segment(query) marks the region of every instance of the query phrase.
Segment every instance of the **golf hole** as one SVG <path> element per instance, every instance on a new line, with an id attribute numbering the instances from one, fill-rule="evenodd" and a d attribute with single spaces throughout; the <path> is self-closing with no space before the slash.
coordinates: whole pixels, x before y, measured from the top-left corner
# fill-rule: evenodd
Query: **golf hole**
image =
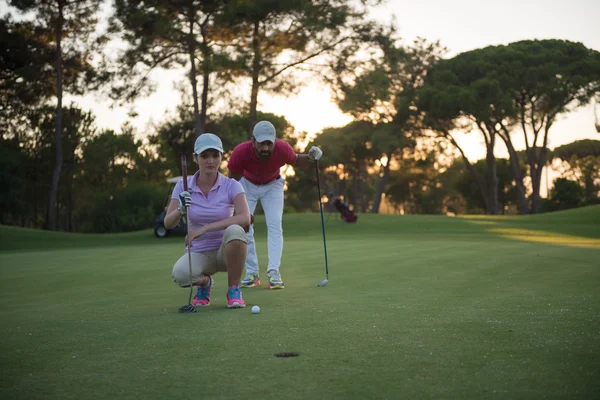
<path id="1" fill-rule="evenodd" d="M 275 357 L 285 358 L 292 357 L 298 357 L 300 354 L 296 352 L 281 352 L 275 354 Z"/>

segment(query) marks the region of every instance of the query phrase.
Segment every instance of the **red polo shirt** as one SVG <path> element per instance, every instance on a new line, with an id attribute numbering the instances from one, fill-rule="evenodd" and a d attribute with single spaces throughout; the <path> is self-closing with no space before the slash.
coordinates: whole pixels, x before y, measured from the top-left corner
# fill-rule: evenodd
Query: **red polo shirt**
<path id="1" fill-rule="evenodd" d="M 228 162 L 228 168 L 231 172 L 241 174 L 249 181 L 255 184 L 263 184 L 271 182 L 279 176 L 281 167 L 287 164 L 293 165 L 296 161 L 296 154 L 291 145 L 280 139 L 276 139 L 273 151 L 270 157 L 267 161 L 263 161 L 258 158 L 255 152 L 252 141 L 247 141 L 242 143 L 235 147 Z"/>

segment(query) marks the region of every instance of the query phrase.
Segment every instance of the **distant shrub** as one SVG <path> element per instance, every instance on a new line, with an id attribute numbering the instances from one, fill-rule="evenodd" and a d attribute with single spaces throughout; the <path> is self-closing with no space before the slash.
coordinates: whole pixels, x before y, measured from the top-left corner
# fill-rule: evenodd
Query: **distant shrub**
<path id="1" fill-rule="evenodd" d="M 283 210 L 284 214 L 287 214 L 296 213 L 297 211 L 294 207 L 290 205 L 284 204 L 284 208 Z"/>
<path id="2" fill-rule="evenodd" d="M 14 150 L 9 146 L 5 145 L 0 150 L 0 223 L 5 224 L 17 224 L 18 218 L 26 212 L 26 207 L 29 197 L 25 192 L 25 179 L 22 164 L 18 150 Z"/>
<path id="3" fill-rule="evenodd" d="M 542 213 L 554 211 L 554 205 L 551 199 L 549 198 L 541 198 L 540 201 L 540 212 Z"/>
<path id="4" fill-rule="evenodd" d="M 94 206 L 81 212 L 82 230 L 87 232 L 102 233 L 134 231 L 153 227 L 154 220 L 164 207 L 164 187 L 155 184 L 139 183 L 112 193 L 97 194 Z"/>
<path id="5" fill-rule="evenodd" d="M 550 200 L 552 204 L 552 208 L 554 211 L 575 208 L 583 205 L 585 196 L 585 190 L 578 182 L 563 178 L 559 178 L 555 180 L 554 185 L 550 193 Z"/>

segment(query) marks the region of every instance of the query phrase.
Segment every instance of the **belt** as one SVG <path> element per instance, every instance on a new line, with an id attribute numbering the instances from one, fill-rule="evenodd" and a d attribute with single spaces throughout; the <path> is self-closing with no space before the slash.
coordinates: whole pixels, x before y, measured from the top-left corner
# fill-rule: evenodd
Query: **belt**
<path id="1" fill-rule="evenodd" d="M 245 179 L 251 183 L 258 186 L 266 185 L 275 181 L 281 178 L 281 175 L 278 175 L 273 179 L 267 182 L 262 183 L 258 183 L 251 180 L 244 176 Z"/>

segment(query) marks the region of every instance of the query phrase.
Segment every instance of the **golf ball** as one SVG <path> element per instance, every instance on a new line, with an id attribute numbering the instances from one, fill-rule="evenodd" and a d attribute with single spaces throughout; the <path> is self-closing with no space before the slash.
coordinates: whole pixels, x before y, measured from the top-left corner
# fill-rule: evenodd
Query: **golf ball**
<path id="1" fill-rule="evenodd" d="M 251 310 L 253 314 L 258 314 L 260 311 L 260 307 L 256 305 L 254 306 L 253 306 Z"/>

